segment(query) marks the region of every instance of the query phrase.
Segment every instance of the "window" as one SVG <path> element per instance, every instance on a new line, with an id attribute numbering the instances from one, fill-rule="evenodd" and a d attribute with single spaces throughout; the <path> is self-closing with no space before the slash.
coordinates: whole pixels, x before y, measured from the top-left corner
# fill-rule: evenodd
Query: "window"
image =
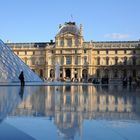
<path id="1" fill-rule="evenodd" d="M 63 38 L 60 42 L 60 44 L 63 48 L 64 44 L 64 42 Z"/>
<path id="2" fill-rule="evenodd" d="M 124 50 L 124 54 L 126 54 L 126 50 Z"/>
<path id="3" fill-rule="evenodd" d="M 87 56 L 84 56 L 84 64 L 86 64 L 87 60 Z"/>
<path id="4" fill-rule="evenodd" d="M 106 57 L 106 65 L 109 65 L 109 57 Z"/>
<path id="5" fill-rule="evenodd" d="M 81 57 L 78 57 L 78 64 L 82 63 L 81 62 Z"/>
<path id="6" fill-rule="evenodd" d="M 115 50 L 115 54 L 117 54 L 117 50 Z"/>
<path id="7" fill-rule="evenodd" d="M 55 72 L 52 68 L 50 71 L 50 76 L 52 79 L 55 75 Z"/>
<path id="8" fill-rule="evenodd" d="M 71 47 L 72 45 L 72 39 L 70 37 L 68 40 L 67 38 L 67 43 L 68 47 Z"/>
<path id="9" fill-rule="evenodd" d="M 76 56 L 75 59 L 75 64 L 78 64 L 78 56 Z"/>
<path id="10" fill-rule="evenodd" d="M 118 65 L 118 57 L 115 57 L 115 65 Z"/>
<path id="11" fill-rule="evenodd" d="M 86 53 L 86 50 L 84 50 L 84 53 Z"/>
<path id="12" fill-rule="evenodd" d="M 79 40 L 77 38 L 75 41 L 75 45 L 78 46 L 79 44 Z"/>
<path id="13" fill-rule="evenodd" d="M 44 62 L 44 58 L 39 58 L 40 64 L 44 64 L 45 60 Z"/>
<path id="14" fill-rule="evenodd" d="M 35 69 L 30 69 L 34 72 L 35 72 Z"/>
<path id="15" fill-rule="evenodd" d="M 100 57 L 98 57 L 97 60 L 97 65 L 100 65 Z"/>
<path id="16" fill-rule="evenodd" d="M 31 58 L 32 65 L 35 65 L 35 58 Z"/>
<path id="17" fill-rule="evenodd" d="M 136 52 L 137 51 L 133 50 L 133 54 L 136 54 Z"/>
<path id="18" fill-rule="evenodd" d="M 40 69 L 40 77 L 43 77 L 43 71 L 44 70 Z"/>
<path id="19" fill-rule="evenodd" d="M 71 64 L 72 60 L 70 56 L 67 56 L 66 59 L 66 63 L 67 65 Z"/>

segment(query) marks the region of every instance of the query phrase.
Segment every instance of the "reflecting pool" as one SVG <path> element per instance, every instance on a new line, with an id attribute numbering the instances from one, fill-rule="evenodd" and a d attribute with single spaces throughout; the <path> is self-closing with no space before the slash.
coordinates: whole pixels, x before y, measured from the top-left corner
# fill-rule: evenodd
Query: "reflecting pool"
<path id="1" fill-rule="evenodd" d="M 19 86 L 0 86 L 0 140 L 12 140 L 10 139 L 19 140 L 139 140 L 140 138 L 140 88 L 136 87 L 108 86 L 74 86 L 66 85 L 64 86 L 25 86 L 24 88 Z"/>

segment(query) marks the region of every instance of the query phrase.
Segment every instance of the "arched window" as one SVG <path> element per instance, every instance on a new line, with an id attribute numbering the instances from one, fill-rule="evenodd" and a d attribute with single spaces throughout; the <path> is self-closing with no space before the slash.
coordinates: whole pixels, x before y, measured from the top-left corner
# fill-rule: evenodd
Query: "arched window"
<path id="1" fill-rule="evenodd" d="M 55 77 L 55 73 L 53 69 L 51 69 L 50 72 L 50 77 L 53 78 Z"/>
<path id="2" fill-rule="evenodd" d="M 40 69 L 40 77 L 43 77 L 43 71 L 44 70 Z"/>
<path id="3" fill-rule="evenodd" d="M 85 79 L 87 79 L 88 73 L 87 69 L 83 69 L 82 73 L 82 77 Z"/>

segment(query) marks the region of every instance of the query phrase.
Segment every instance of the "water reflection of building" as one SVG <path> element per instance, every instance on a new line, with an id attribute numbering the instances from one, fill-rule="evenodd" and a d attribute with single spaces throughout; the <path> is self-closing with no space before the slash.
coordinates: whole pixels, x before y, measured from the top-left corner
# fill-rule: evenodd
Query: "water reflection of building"
<path id="1" fill-rule="evenodd" d="M 132 119 L 140 119 L 139 114 L 140 110 L 139 105 L 140 107 L 140 96 L 136 93 L 140 91 L 136 91 L 128 89 L 124 89 L 121 87 L 108 87 L 80 86 L 57 86 L 59 87 L 52 86 L 48 86 L 46 87 L 41 87 L 39 92 L 29 97 L 23 102 L 19 105 L 15 112 L 13 112 L 14 115 L 18 115 L 41 116 L 45 116 L 49 117 L 50 120 L 54 118 L 54 122 L 58 129 L 58 134 L 63 137 L 68 138 L 73 138 L 78 131 L 79 135 L 82 131 L 81 132 L 82 126 L 82 122 L 87 119 L 99 119 L 97 118 L 104 119 Z"/>

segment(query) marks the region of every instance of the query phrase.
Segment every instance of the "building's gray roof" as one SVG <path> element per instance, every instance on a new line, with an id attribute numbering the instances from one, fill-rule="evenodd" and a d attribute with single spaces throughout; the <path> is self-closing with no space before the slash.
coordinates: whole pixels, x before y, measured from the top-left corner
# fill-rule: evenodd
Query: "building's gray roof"
<path id="1" fill-rule="evenodd" d="M 23 48 L 21 47 L 25 48 L 23 47 L 27 48 L 29 47 L 32 48 L 44 48 L 48 46 L 53 45 L 56 43 L 54 42 L 31 42 L 29 43 L 6 43 L 6 45 L 7 45 L 13 48 L 13 47 L 16 48 Z"/>
<path id="2" fill-rule="evenodd" d="M 65 24 L 61 26 L 59 30 L 57 35 L 68 33 L 71 33 L 76 35 L 80 35 L 80 30 L 79 29 L 75 23 L 76 22 L 66 22 Z"/>

